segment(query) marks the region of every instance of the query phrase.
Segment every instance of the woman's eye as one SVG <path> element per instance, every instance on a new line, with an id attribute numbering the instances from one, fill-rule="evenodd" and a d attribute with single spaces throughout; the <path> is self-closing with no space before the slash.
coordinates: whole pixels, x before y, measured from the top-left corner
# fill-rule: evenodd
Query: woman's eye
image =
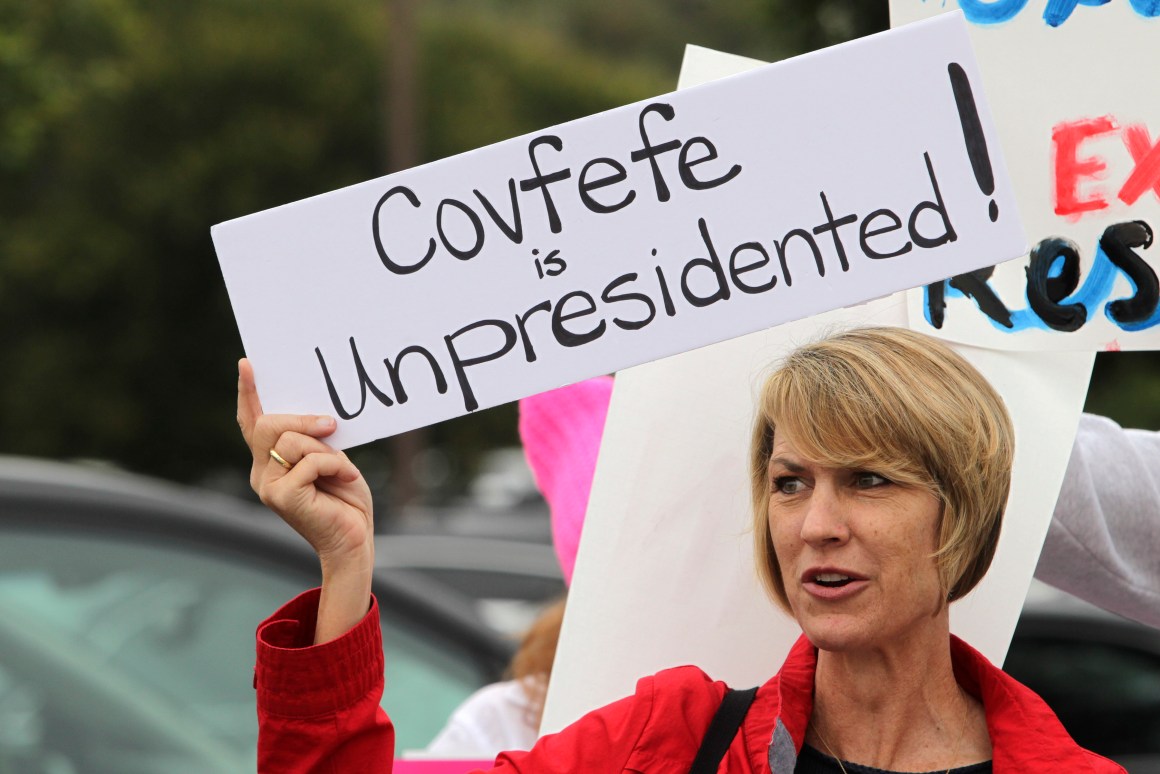
<path id="1" fill-rule="evenodd" d="M 867 471 L 862 471 L 854 474 L 854 479 L 855 483 L 858 488 L 872 488 L 884 485 L 890 483 L 888 479 L 878 474 Z"/>
<path id="2" fill-rule="evenodd" d="M 804 484 L 800 478 L 787 476 L 775 478 L 773 482 L 773 491 L 783 494 L 793 494 L 800 493 L 804 488 Z"/>

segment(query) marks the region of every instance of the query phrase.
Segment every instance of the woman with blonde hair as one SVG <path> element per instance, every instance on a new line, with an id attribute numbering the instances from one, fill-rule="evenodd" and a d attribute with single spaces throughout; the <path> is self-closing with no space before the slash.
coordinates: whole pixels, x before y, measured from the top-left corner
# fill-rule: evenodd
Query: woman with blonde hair
<path id="1" fill-rule="evenodd" d="M 948 347 L 908 330 L 880 328 L 847 331 L 793 351 L 767 381 L 757 408 L 751 452 L 754 535 L 759 571 L 774 601 L 791 614 L 804 631 L 777 674 L 752 692 L 734 692 L 694 667 L 674 668 L 640 680 L 635 694 L 589 713 L 558 734 L 543 737 L 530 751 L 500 754 L 495 771 L 773 772 L 779 774 L 894 772 L 1007 773 L 1118 772 L 1120 767 L 1076 746 L 1043 701 L 950 634 L 948 607 L 979 583 L 994 554 L 1009 487 L 1014 438 L 1002 399 L 978 372 Z M 383 683 L 376 605 L 369 595 L 370 500 L 356 468 L 321 440 L 334 426 L 317 417 L 262 417 L 247 368 L 243 366 L 239 400 L 241 426 L 254 455 L 252 482 L 264 501 L 309 540 L 322 559 L 323 586 L 290 602 L 259 629 L 257 683 L 261 726 L 259 761 L 264 771 L 391 771 L 393 727 L 377 705 Z"/>

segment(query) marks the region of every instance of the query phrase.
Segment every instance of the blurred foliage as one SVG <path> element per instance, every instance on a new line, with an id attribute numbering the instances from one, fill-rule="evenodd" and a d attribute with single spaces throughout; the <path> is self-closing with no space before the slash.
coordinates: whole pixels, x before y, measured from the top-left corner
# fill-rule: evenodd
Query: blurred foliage
<path id="1" fill-rule="evenodd" d="M 1153 351 L 1138 352 L 1101 353 L 1097 355 L 1085 410 L 1113 418 L 1123 426 L 1160 430 L 1160 353 Z"/>
<path id="2" fill-rule="evenodd" d="M 242 351 L 208 233 L 212 224 L 377 176 L 385 171 L 385 72 L 388 16 L 382 0 L 192 0 L 175 4 L 143 0 L 0 0 L 0 451 L 62 458 L 93 457 L 179 480 L 199 480 L 221 470 L 244 470 L 245 457 L 234 422 L 234 362 Z M 886 28 L 886 2 L 778 0 L 555 0 L 429 0 L 417 9 L 418 111 L 423 160 L 435 159 L 673 89 L 685 42 L 772 60 Z M 486 447 L 516 443 L 513 405 L 442 424 L 430 431 L 454 488 L 462 485 Z M 1156 399 L 1160 373 L 1151 355 L 1135 355 L 1101 366 L 1100 374 L 1130 387 L 1131 396 L 1093 390 L 1094 406 L 1131 424 L 1160 425 Z M 388 468 L 384 449 L 373 445 L 360 451 L 367 463 Z"/>
<path id="3" fill-rule="evenodd" d="M 0 93 L 5 112 L 0 131 L 0 332 L 4 378 L 0 385 L 0 435 L 3 451 L 59 457 L 98 457 L 174 478 L 196 478 L 240 447 L 233 422 L 234 360 L 242 353 L 209 237 L 210 224 L 364 179 L 378 167 L 378 12 L 366 2 L 289 0 L 276 4 L 228 0 L 165 4 L 138 0 L 56 0 L 34 3 L 2 1 L 0 9 Z"/>

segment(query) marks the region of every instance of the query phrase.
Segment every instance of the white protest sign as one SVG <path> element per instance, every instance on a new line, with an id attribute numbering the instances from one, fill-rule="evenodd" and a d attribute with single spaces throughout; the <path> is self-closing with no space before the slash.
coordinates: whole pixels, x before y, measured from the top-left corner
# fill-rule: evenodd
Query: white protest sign
<path id="1" fill-rule="evenodd" d="M 961 7 L 969 21 L 988 99 L 995 117 L 1023 223 L 1032 245 L 1031 257 L 998 267 L 989 278 L 984 271 L 911 293 L 910 306 L 914 329 L 981 346 L 1016 349 L 1152 349 L 1160 347 L 1160 286 L 1157 281 L 1160 247 L 1152 246 L 1153 232 L 1160 228 L 1160 102 L 1154 80 L 1160 69 L 1160 4 L 1152 0 L 1121 0 L 1105 4 L 1064 0 L 966 0 L 938 3 L 921 0 L 890 0 L 892 23 L 896 26 Z"/>
<path id="2" fill-rule="evenodd" d="M 762 593 L 754 573 L 748 474 L 748 449 L 754 402 L 764 376 L 786 351 L 835 330 L 852 325 L 906 325 L 905 292 L 860 306 L 831 312 L 618 373 L 605 431 L 541 730 L 556 731 L 590 710 L 632 692 L 638 678 L 675 665 L 693 664 L 738 688 L 761 684 L 775 673 L 801 630 Z M 1068 460 L 1094 356 L 1086 352 L 1015 353 L 956 346 L 1001 392 L 1013 417 L 1017 437 L 1012 489 L 999 546 L 990 571 L 975 591 L 951 607 L 952 629 L 998 664 L 1002 662 L 1030 580 Z M 681 85 L 723 75 L 761 63 L 690 47 L 682 71 Z"/>
<path id="3" fill-rule="evenodd" d="M 573 382 L 1016 257 L 1027 250 L 961 18 L 945 17 L 861 40 L 694 89 L 624 107 L 407 171 L 215 226 L 213 237 L 247 354 L 254 364 L 261 399 L 268 412 L 337 414 L 341 422 L 332 442 L 344 448 Z M 981 190 L 971 164 L 986 163 L 995 171 L 995 189 Z"/>

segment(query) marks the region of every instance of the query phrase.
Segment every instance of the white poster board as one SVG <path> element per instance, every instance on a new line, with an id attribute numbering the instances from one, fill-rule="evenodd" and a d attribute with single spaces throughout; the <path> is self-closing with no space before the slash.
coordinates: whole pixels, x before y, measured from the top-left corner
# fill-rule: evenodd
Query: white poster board
<path id="1" fill-rule="evenodd" d="M 801 630 L 763 595 L 753 569 L 747 457 L 754 398 L 769 367 L 786 351 L 837 328 L 861 324 L 906 326 L 905 293 L 853 308 L 840 310 L 621 372 L 617 376 L 541 731 L 559 730 L 589 710 L 632 692 L 638 678 L 675 665 L 693 664 L 739 688 L 762 683 L 774 674 Z M 952 629 L 998 664 L 1002 662 L 1030 580 L 1066 466 L 1084 398 L 1094 354 L 1081 352 L 1013 353 L 958 348 L 1001 392 L 1015 422 L 1017 443 L 1012 489 L 999 548 L 990 572 L 974 592 L 952 606 Z M 682 71 L 682 85 L 761 63 L 690 47 Z"/>
<path id="2" fill-rule="evenodd" d="M 1031 258 L 999 266 L 989 278 L 978 274 L 911 293 L 910 308 L 915 329 L 963 342 L 996 348 L 1117 350 L 1160 348 L 1160 285 L 1160 246 L 1152 245 L 1149 233 L 1160 230 L 1160 98 L 1155 81 L 1160 68 L 1160 4 L 1138 0 L 1120 0 L 1102 5 L 1051 0 L 968 0 L 943 2 L 890 0 L 891 24 L 898 26 L 962 7 L 971 23 L 971 35 L 1033 253 Z"/>
<path id="3" fill-rule="evenodd" d="M 266 411 L 336 415 L 340 429 L 328 440 L 344 448 L 605 373 L 1015 257 L 1027 250 L 961 17 L 944 17 L 612 111 L 213 227 L 213 237 L 247 354 L 254 364 L 259 393 Z M 979 190 L 969 148 L 986 143 L 997 182 L 993 190 Z"/>

